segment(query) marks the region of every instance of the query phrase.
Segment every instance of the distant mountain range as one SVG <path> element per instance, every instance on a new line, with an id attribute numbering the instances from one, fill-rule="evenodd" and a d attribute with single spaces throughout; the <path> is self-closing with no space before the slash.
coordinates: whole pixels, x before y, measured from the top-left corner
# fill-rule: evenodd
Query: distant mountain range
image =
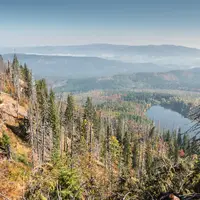
<path id="1" fill-rule="evenodd" d="M 186 47 L 182 46 L 170 45 L 151 45 L 135 46 L 123 45 L 101 44 L 90 44 L 88 45 L 66 46 L 43 46 L 27 47 L 5 48 L 4 49 L 5 53 L 13 53 L 13 49 L 14 50 L 18 53 L 48 54 L 52 55 L 53 54 L 71 54 L 88 55 L 107 54 L 109 53 L 121 55 L 122 54 L 126 55 L 131 54 L 147 54 L 151 56 L 181 56 L 185 55 L 196 56 L 200 56 L 200 49 Z M 4 48 L 0 48 L 1 52 Z"/>
<path id="2" fill-rule="evenodd" d="M 46 78 L 58 88 L 62 87 L 67 91 L 71 91 L 97 89 L 108 89 L 131 88 L 135 87 L 140 88 L 164 88 L 168 89 L 172 88 L 187 89 L 193 89 L 198 90 L 200 87 L 199 81 L 200 53 L 200 49 L 190 48 L 181 46 L 169 45 L 160 45 L 136 46 L 101 44 L 90 44 L 92 45 L 68 46 L 49 46 L 16 48 L 15 51 L 21 63 L 26 63 L 32 70 L 36 78 Z M 9 48 L 0 48 L 0 54 L 2 51 L 4 60 L 12 60 L 13 56 L 13 49 Z"/>
<path id="3" fill-rule="evenodd" d="M 68 46 L 48 46 L 30 47 L 4 48 L 0 48 L 0 53 L 4 54 L 7 53 L 14 53 L 12 52 L 20 53 L 33 54 L 61 56 L 95 57 L 99 57 L 108 59 L 119 60 L 129 62 L 144 63 L 167 64 L 178 64 L 195 65 L 200 64 L 200 49 L 184 47 L 185 46 L 165 45 L 157 45 L 135 46 L 122 45 L 100 44 L 89 44 L 91 45 Z"/>
<path id="4" fill-rule="evenodd" d="M 200 92 L 200 68 L 195 68 L 188 70 L 176 70 L 167 72 L 151 73 L 153 72 L 147 73 L 135 73 L 133 74 L 109 76 L 100 78 L 80 79 L 70 79 L 61 86 L 56 88 L 57 91 L 76 92 L 80 92 L 92 90 L 111 90 L 115 89 L 122 90 L 128 90 L 136 88 L 163 89 L 170 89 L 189 90 L 196 91 Z"/>
<path id="5" fill-rule="evenodd" d="M 26 63 L 31 68 L 33 72 L 36 77 L 41 77 L 57 79 L 74 78 L 86 78 L 106 76 L 110 76 L 118 74 L 126 73 L 147 72 L 163 72 L 168 71 L 172 69 L 179 69 L 179 66 L 173 65 L 159 65 L 151 63 L 129 63 L 120 61 L 103 59 L 104 58 L 92 57 L 84 57 L 62 56 L 57 56 L 37 55 L 17 54 L 18 59 L 22 63 Z M 4 54 L 3 56 L 4 60 L 12 60 L 14 54 Z"/>

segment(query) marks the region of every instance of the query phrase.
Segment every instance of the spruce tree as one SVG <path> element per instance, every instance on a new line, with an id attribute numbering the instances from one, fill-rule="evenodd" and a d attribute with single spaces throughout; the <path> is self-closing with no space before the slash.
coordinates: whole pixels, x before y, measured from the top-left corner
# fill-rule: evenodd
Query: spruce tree
<path id="1" fill-rule="evenodd" d="M 183 137 L 183 142 L 182 146 L 185 153 L 188 151 L 189 143 L 189 139 L 188 134 L 185 133 Z"/>
<path id="2" fill-rule="evenodd" d="M 60 151 L 60 121 L 56 103 L 55 100 L 55 95 L 52 89 L 50 90 L 49 99 L 49 115 L 50 123 L 52 128 L 53 136 L 53 153 L 55 157 L 53 158 L 58 158 Z"/>
<path id="3" fill-rule="evenodd" d="M 182 140 L 181 129 L 179 128 L 178 132 L 177 143 L 180 149 L 182 146 Z"/>
<path id="4" fill-rule="evenodd" d="M 93 118 L 92 123 L 93 121 L 93 127 L 94 135 L 98 142 L 100 139 L 100 134 L 101 126 L 101 122 L 100 115 L 96 114 L 98 113 L 94 111 Z"/>
<path id="5" fill-rule="evenodd" d="M 177 163 L 178 162 L 179 154 L 179 146 L 177 140 L 176 132 L 175 132 L 173 137 L 174 145 L 174 162 Z"/>
<path id="6" fill-rule="evenodd" d="M 67 100 L 67 106 L 65 112 L 65 121 L 66 125 L 72 124 L 71 123 L 73 119 L 74 121 L 74 113 L 75 109 L 74 100 L 72 95 L 68 95 Z"/>
<path id="7" fill-rule="evenodd" d="M 32 74 L 28 68 L 25 62 L 24 67 L 24 79 L 26 83 L 25 95 L 29 98 L 30 98 L 32 90 Z"/>
<path id="8" fill-rule="evenodd" d="M 73 140 L 73 136 L 74 122 L 75 107 L 74 103 L 74 99 L 72 95 L 68 95 L 67 100 L 67 106 L 64 114 L 65 120 L 64 118 L 65 128 L 65 144 L 67 147 L 67 138 L 71 138 L 71 140 Z"/>
<path id="9" fill-rule="evenodd" d="M 87 98 L 84 108 L 84 119 L 86 119 L 90 121 L 92 121 L 94 114 L 94 108 L 92 103 L 92 99 L 88 97 Z"/>
<path id="10" fill-rule="evenodd" d="M 14 96 L 15 94 L 15 98 L 16 96 L 18 101 L 19 101 L 20 95 L 20 88 L 19 81 L 20 77 L 19 62 L 17 57 L 15 53 L 13 60 L 11 68 L 12 70 L 12 81 L 14 88 L 15 92 Z"/>
<path id="11" fill-rule="evenodd" d="M 139 154 L 138 149 L 138 142 L 136 141 L 135 140 L 134 145 L 132 151 L 132 168 L 134 168 L 136 170 L 138 167 L 138 158 Z"/>
<path id="12" fill-rule="evenodd" d="M 152 158 L 152 148 L 151 141 L 147 141 L 147 145 L 145 151 L 145 162 L 146 172 L 148 175 L 149 177 L 151 174 L 151 166 L 153 161 Z"/>
<path id="13" fill-rule="evenodd" d="M 123 154 L 122 152 L 125 166 L 128 166 L 130 163 L 131 156 L 131 152 L 129 151 L 131 151 L 130 140 L 128 134 L 128 132 L 125 132 L 124 138 L 123 141 Z"/>
<path id="14" fill-rule="evenodd" d="M 122 144 L 123 132 L 123 121 L 121 117 L 119 117 L 117 125 L 116 135 L 117 139 L 118 140 L 120 144 Z"/>

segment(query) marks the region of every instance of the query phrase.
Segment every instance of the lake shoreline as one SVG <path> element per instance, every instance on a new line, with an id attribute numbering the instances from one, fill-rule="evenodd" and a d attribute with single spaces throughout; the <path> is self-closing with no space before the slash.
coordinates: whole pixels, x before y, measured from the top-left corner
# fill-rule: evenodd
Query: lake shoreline
<path id="1" fill-rule="evenodd" d="M 155 124 L 157 128 L 165 130 L 169 130 L 172 131 L 177 130 L 180 128 L 182 132 L 187 132 L 194 124 L 194 123 L 191 119 L 187 118 L 183 115 L 178 112 L 173 110 L 169 108 L 167 108 L 161 105 L 154 105 L 150 107 L 146 112 L 147 117 L 152 120 Z"/>

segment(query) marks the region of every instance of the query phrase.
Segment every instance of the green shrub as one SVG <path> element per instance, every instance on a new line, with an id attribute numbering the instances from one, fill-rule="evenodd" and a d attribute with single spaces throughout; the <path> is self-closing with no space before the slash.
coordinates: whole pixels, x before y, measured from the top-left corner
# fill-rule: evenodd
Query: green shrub
<path id="1" fill-rule="evenodd" d="M 56 165 L 46 164 L 40 167 L 42 168 L 37 170 L 39 171 L 33 175 L 29 185 L 28 186 L 26 191 L 25 196 L 27 200 L 35 200 L 33 199 L 43 200 L 47 199 L 56 200 L 58 199 L 58 193 L 62 200 L 67 200 L 72 199 L 77 200 L 82 199 L 81 196 L 81 189 L 79 179 L 75 171 L 69 169 L 66 165 L 62 165 L 62 163 Z"/>
<path id="2" fill-rule="evenodd" d="M 10 146 L 10 139 L 8 135 L 4 132 L 3 131 L 3 135 L 0 139 L 0 146 L 4 148 L 8 146 L 9 144 Z"/>
<path id="3" fill-rule="evenodd" d="M 19 154 L 18 156 L 17 154 L 17 161 L 18 161 L 26 165 L 30 165 L 29 164 L 27 157 L 23 154 Z"/>
<path id="4" fill-rule="evenodd" d="M 63 200 L 67 200 L 72 198 L 77 200 L 80 199 L 80 185 L 77 177 L 75 172 L 72 171 L 65 168 L 62 168 L 59 174 L 58 180 L 58 184 L 60 187 L 60 193 Z M 55 192 L 57 192 L 56 190 Z"/>

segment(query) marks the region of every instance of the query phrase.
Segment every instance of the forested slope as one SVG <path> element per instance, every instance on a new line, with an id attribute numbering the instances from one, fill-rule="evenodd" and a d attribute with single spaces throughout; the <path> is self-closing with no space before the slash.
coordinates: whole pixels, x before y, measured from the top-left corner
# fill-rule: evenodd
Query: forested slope
<path id="1" fill-rule="evenodd" d="M 140 89 L 144 88 L 155 89 L 169 89 L 199 91 L 200 85 L 199 78 L 200 80 L 200 68 L 196 68 L 188 70 L 180 70 L 158 73 L 144 73 L 124 74 L 112 76 L 103 77 L 99 78 L 79 79 L 69 79 L 65 84 L 60 87 L 55 88 L 58 91 L 69 91 L 74 92 L 94 90 L 120 90 L 124 89 L 125 90 L 129 90 L 134 88 L 138 88 Z"/>
<path id="2" fill-rule="evenodd" d="M 0 109 L 2 113 L 0 117 L 2 123 L 0 140 L 1 158 L 0 164 L 1 172 L 5 172 L 0 181 L 0 194 L 2 198 L 35 200 L 54 199 L 130 199 L 163 199 L 163 194 L 168 199 L 173 193 L 180 197 L 198 193 L 200 182 L 199 172 L 200 168 L 198 140 L 190 140 L 186 134 L 166 132 L 162 134 L 157 131 L 150 121 L 145 118 L 144 111 L 145 107 L 135 102 L 127 102 L 123 103 L 117 99 L 108 101 L 98 106 L 93 104 L 92 100 L 89 96 L 84 105 L 79 105 L 71 94 L 65 99 L 62 95 L 57 99 L 53 90 L 48 87 L 44 79 L 35 81 L 26 65 L 21 66 L 16 56 L 4 73 L 5 78 L 1 90 Z M 12 116 L 13 122 L 7 121 L 6 113 Z M 188 196 L 189 200 L 195 198 Z"/>

